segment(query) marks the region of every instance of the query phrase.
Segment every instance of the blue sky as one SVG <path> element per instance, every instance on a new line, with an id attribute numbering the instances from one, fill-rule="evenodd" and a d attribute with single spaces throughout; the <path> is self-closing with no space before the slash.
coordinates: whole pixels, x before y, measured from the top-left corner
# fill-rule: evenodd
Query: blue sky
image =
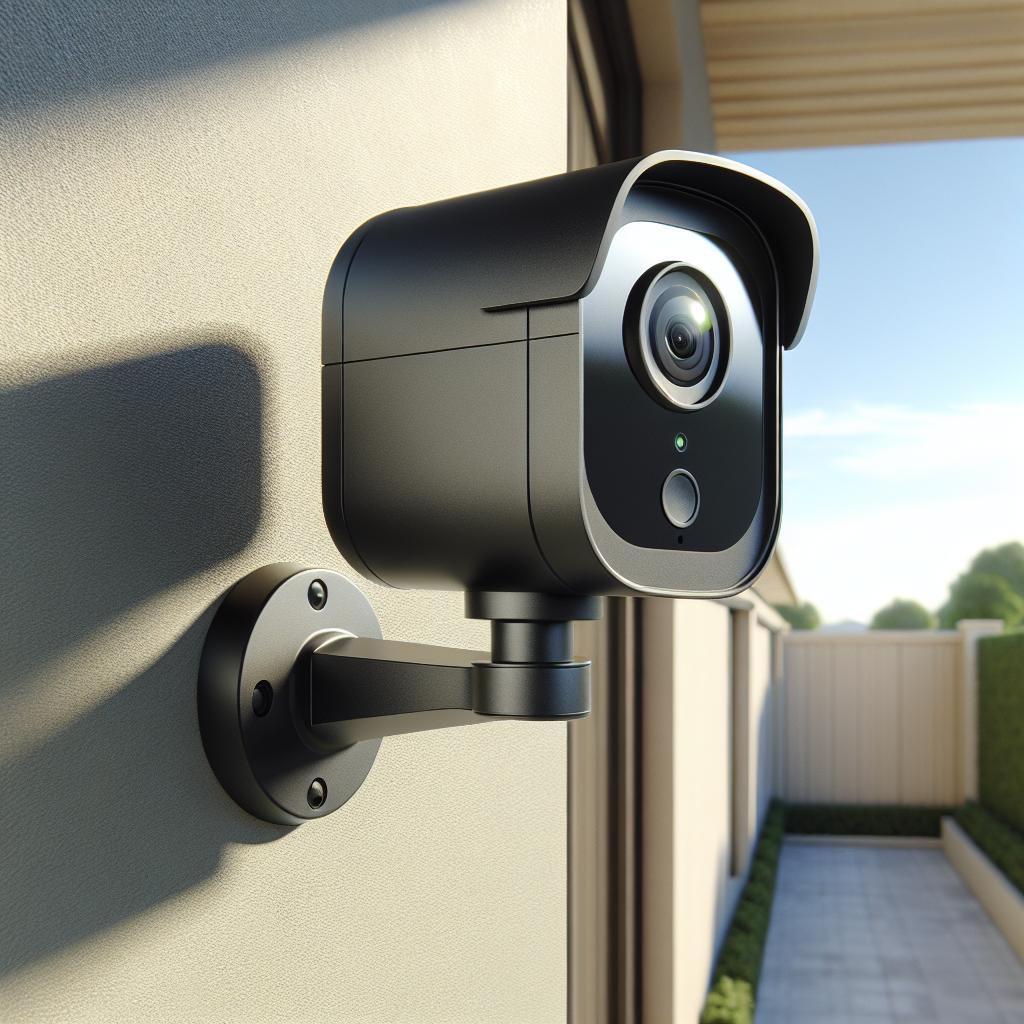
<path id="1" fill-rule="evenodd" d="M 775 176 L 802 196 L 815 215 L 821 242 L 821 270 L 813 312 L 801 346 L 785 356 L 785 504 L 782 544 L 801 595 L 817 604 L 828 622 L 852 617 L 863 621 L 894 596 L 913 597 L 934 608 L 945 599 L 948 585 L 980 547 L 1024 537 L 1024 138 L 726 154 Z"/>

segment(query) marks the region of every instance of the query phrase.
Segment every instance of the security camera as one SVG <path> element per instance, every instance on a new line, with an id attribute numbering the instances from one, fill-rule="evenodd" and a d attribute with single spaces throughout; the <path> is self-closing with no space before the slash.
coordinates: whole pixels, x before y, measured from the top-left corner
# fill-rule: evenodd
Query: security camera
<path id="1" fill-rule="evenodd" d="M 367 578 L 392 587 L 567 595 L 641 594 L 697 598 L 726 597 L 749 587 L 772 555 L 780 520 L 781 351 L 797 345 L 807 321 L 819 266 L 816 227 L 806 204 L 778 181 L 733 161 L 701 153 L 668 152 L 383 214 L 360 226 L 339 251 L 327 282 L 323 310 L 323 506 L 331 534 L 347 561 Z"/>
<path id="2" fill-rule="evenodd" d="M 331 534 L 349 563 L 369 579 L 394 587 L 464 590 L 467 616 L 491 620 L 490 651 L 469 651 L 384 640 L 367 597 L 337 572 L 284 563 L 258 568 L 231 588 L 211 621 L 200 666 L 197 700 L 203 744 L 219 781 L 241 807 L 267 821 L 290 825 L 331 813 L 358 789 L 371 767 L 382 736 L 507 719 L 570 721 L 590 713 L 590 667 L 573 656 L 572 622 L 600 617 L 602 594 L 725 597 L 750 585 L 772 555 L 780 518 L 781 351 L 797 344 L 806 324 L 817 275 L 817 229 L 804 203 L 784 186 L 749 167 L 702 153 L 665 153 L 384 214 L 361 226 L 342 247 L 328 277 L 323 308 L 323 506 Z"/>

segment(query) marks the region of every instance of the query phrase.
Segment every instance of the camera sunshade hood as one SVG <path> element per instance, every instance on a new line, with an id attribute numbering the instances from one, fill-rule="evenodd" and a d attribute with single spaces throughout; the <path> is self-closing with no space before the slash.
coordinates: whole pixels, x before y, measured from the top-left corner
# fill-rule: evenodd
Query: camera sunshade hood
<path id="1" fill-rule="evenodd" d="M 779 289 L 780 340 L 783 348 L 794 348 L 803 334 L 814 293 L 818 269 L 818 238 L 813 216 L 800 198 L 778 181 L 734 161 L 703 153 L 664 151 L 651 155 L 419 206 L 392 210 L 368 221 L 349 238 L 335 260 L 325 291 L 322 362 L 327 364 L 527 338 L 527 307 L 581 298 L 600 269 L 627 197 L 635 185 L 662 185 L 709 197 L 737 212 L 762 239 L 773 262 Z"/>

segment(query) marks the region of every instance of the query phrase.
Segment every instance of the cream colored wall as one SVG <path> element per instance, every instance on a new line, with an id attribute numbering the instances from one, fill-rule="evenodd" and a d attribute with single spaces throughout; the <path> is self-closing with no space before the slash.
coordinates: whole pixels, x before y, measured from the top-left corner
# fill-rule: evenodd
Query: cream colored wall
<path id="1" fill-rule="evenodd" d="M 643 830 L 641 844 L 643 888 L 642 932 L 642 1003 L 646 1020 L 690 1023 L 699 1016 L 713 962 L 716 926 L 726 909 L 729 862 L 730 808 L 730 611 L 725 606 L 706 602 L 673 602 L 648 599 L 643 602 L 642 633 L 643 695 L 642 726 Z"/>
<path id="2" fill-rule="evenodd" d="M 752 723 L 751 735 L 752 753 L 751 757 L 756 766 L 752 781 L 753 789 L 752 800 L 755 823 L 755 832 L 759 830 L 773 795 L 773 766 L 775 758 L 773 718 L 774 700 L 774 637 L 781 636 L 782 623 L 773 621 L 771 627 L 765 625 L 763 620 L 759 618 L 754 635 L 751 663 L 752 703 L 758 710 L 757 720 Z"/>
<path id="3" fill-rule="evenodd" d="M 322 286 L 336 249 L 357 224 L 382 210 L 557 172 L 565 163 L 565 8 L 558 0 L 333 4 L 258 2 L 74 5 L 49 0 L 7 12 L 6 90 L 0 98 L 2 227 L 0 341 L 2 620 L 2 971 L 0 1017 L 5 1021 L 562 1021 L 566 995 L 565 726 L 505 724 L 387 739 L 364 788 L 331 818 L 289 830 L 254 821 L 227 799 L 210 772 L 197 735 L 194 688 L 199 652 L 217 597 L 249 569 L 284 558 L 345 569 L 323 526 L 319 489 L 319 315 Z M 379 613 L 385 637 L 481 647 L 487 627 L 462 619 L 460 594 L 393 593 L 356 579 Z"/>
<path id="4" fill-rule="evenodd" d="M 690 1024 L 700 1016 L 716 955 L 749 870 L 749 858 L 771 790 L 771 633 L 784 627 L 781 618 L 749 591 L 729 606 L 716 602 L 643 600 L 640 630 L 641 677 L 642 937 L 641 1019 Z M 739 873 L 731 873 L 733 838 L 742 845 Z"/>
<path id="5" fill-rule="evenodd" d="M 760 827 L 770 802 L 773 788 L 773 683 L 772 634 L 782 628 L 782 621 L 773 610 L 756 598 L 739 602 L 750 607 L 736 607 L 732 612 L 732 815 L 731 870 L 734 875 L 746 875 Z"/>

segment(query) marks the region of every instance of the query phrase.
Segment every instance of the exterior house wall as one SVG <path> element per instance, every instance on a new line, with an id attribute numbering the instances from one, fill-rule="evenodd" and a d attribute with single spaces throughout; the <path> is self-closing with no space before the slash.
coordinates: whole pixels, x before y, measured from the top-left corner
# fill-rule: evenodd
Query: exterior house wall
<path id="1" fill-rule="evenodd" d="M 758 833 L 768 810 L 773 794 L 773 767 L 775 755 L 773 719 L 776 684 L 774 653 L 775 646 L 784 635 L 778 627 L 770 628 L 759 622 L 754 639 L 752 658 L 753 703 L 759 710 L 755 729 L 751 729 L 751 741 L 755 748 L 751 755 L 756 758 L 756 783 L 754 803 L 756 818 L 756 829 Z"/>
<path id="2" fill-rule="evenodd" d="M 713 962 L 716 929 L 728 903 L 730 812 L 730 611 L 720 604 L 645 601 L 642 622 L 643 697 L 642 762 L 644 819 L 641 844 L 643 888 L 643 1006 L 649 1019 L 669 1021 L 696 1019 Z"/>
<path id="3" fill-rule="evenodd" d="M 217 599 L 247 571 L 289 559 L 346 570 L 324 526 L 320 500 L 319 337 L 321 291 L 337 247 L 360 222 L 381 211 L 562 171 L 565 163 L 565 8 L 562 2 L 386 0 L 357 4 L 173 0 L 161 6 L 43 3 L 8 9 L 0 119 L 2 250 L 0 322 L 2 701 L 0 1016 L 5 1021 L 563 1021 L 566 1007 L 566 726 L 508 723 L 386 739 L 364 788 L 332 817 L 288 830 L 248 818 L 221 790 L 206 763 L 196 726 L 195 683 L 200 650 Z M 388 592 L 351 575 L 378 611 L 386 638 L 479 647 L 487 644 L 487 624 L 463 619 L 461 594 Z"/>
<path id="4" fill-rule="evenodd" d="M 641 907 L 642 937 L 641 1020 L 691 1022 L 699 1017 L 717 953 L 748 874 L 752 851 L 772 790 L 772 700 L 776 682 L 771 654 L 774 635 L 786 628 L 780 617 L 750 591 L 730 603 L 644 599 L 640 618 L 641 700 Z"/>

